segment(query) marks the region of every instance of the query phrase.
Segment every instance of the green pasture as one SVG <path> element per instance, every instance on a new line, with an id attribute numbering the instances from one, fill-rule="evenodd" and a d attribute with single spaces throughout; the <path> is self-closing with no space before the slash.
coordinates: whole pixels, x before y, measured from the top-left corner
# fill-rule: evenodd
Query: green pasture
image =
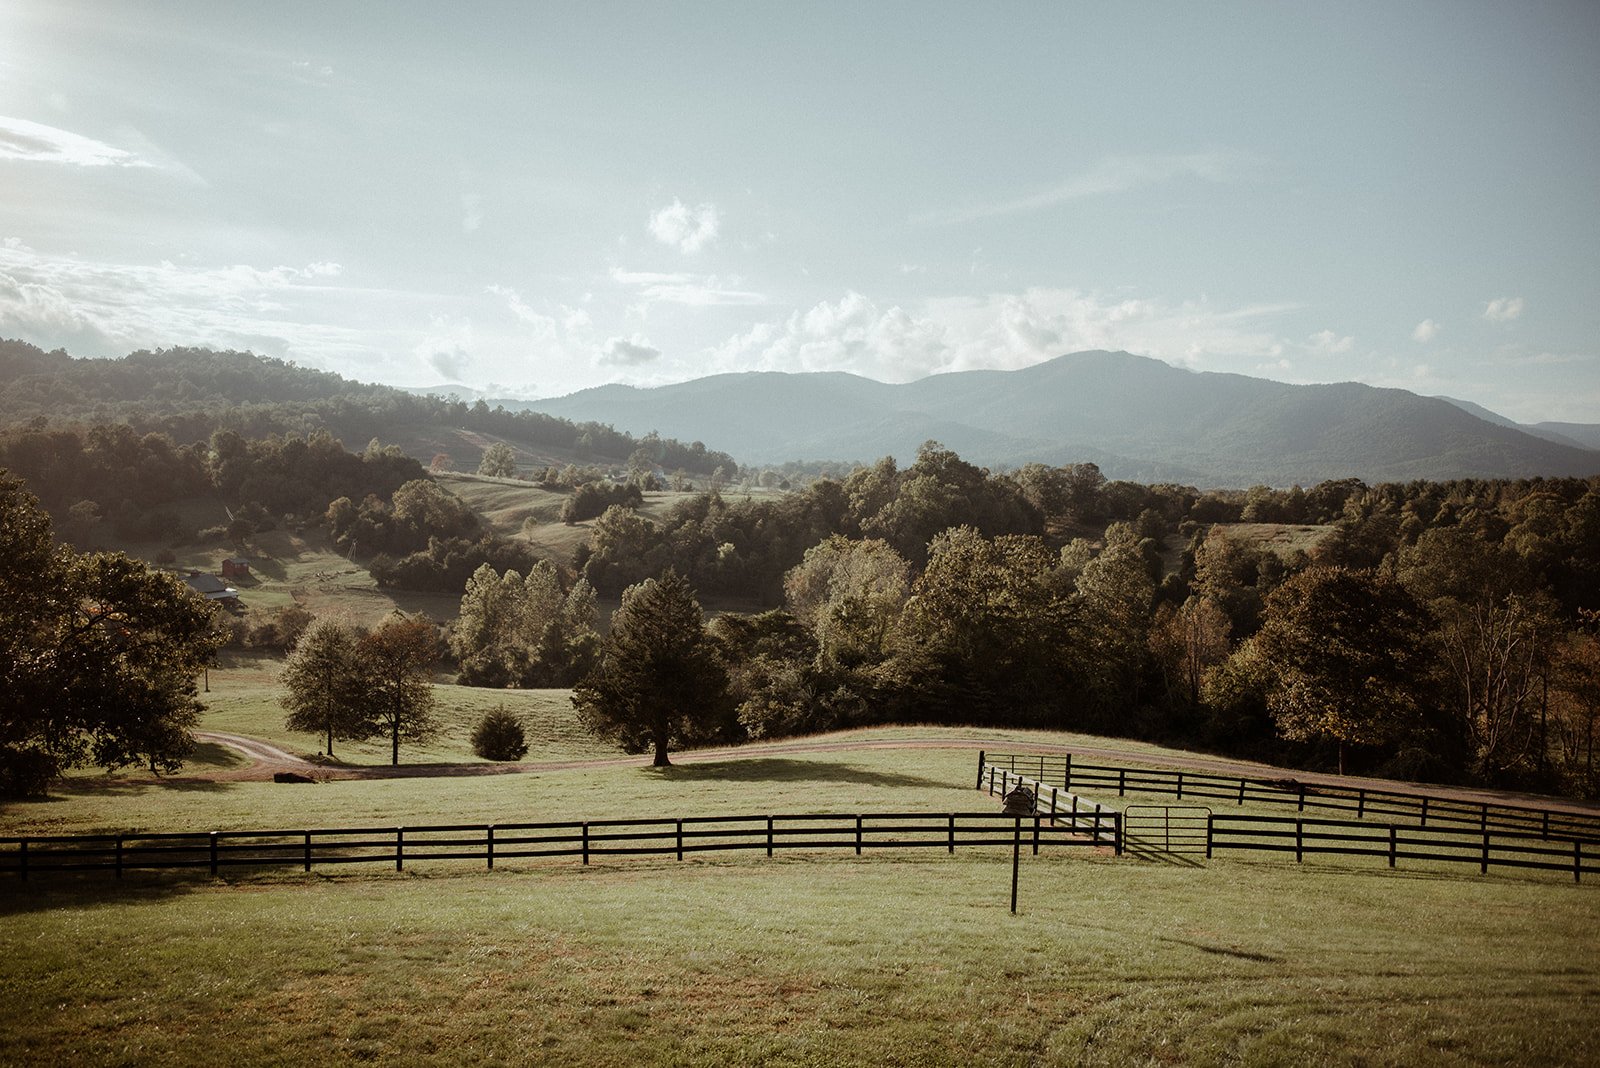
<path id="1" fill-rule="evenodd" d="M 1223 861 L 1202 868 L 1168 866 L 1074 851 L 1023 859 L 1020 915 L 1009 916 L 1006 850 L 956 853 L 594 864 L 552 863 L 515 870 L 264 876 L 237 882 L 146 877 L 0 884 L 0 979 L 6 1064 L 281 1063 L 352 1059 L 405 1064 L 699 1065 L 1344 1064 L 1353 1065 L 1590 1064 L 1600 1057 L 1600 898 L 1592 888 L 1544 882 Z"/>

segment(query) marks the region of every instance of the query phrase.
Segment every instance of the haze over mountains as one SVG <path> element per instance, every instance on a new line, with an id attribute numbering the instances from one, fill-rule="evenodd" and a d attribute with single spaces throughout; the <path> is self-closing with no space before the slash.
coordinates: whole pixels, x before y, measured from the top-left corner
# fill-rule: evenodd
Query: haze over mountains
<path id="1" fill-rule="evenodd" d="M 1175 481 L 1208 486 L 1285 485 L 1354 476 L 1370 482 L 1471 477 L 1586 476 L 1600 473 L 1600 451 L 1578 444 L 1597 439 L 1595 426 L 1566 423 L 1539 436 L 1502 419 L 1482 417 L 1449 400 L 1360 384 L 1294 385 L 1240 375 L 1190 371 L 1124 352 L 1087 351 L 1070 354 L 1020 370 L 955 372 L 892 385 L 845 373 L 727 373 L 651 389 L 611 385 L 517 406 L 576 420 L 593 420 L 638 433 L 650 430 L 728 451 L 745 463 L 779 463 L 791 460 L 870 460 L 887 454 L 908 461 L 922 442 L 933 438 L 972 461 L 989 466 L 1094 461 L 1111 477 L 1142 481 Z"/>

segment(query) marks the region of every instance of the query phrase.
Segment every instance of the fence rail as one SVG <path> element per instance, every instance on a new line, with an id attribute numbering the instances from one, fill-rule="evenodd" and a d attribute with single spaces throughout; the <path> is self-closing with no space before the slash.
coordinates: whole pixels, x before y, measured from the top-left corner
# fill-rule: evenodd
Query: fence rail
<path id="1" fill-rule="evenodd" d="M 1297 863 L 1312 854 L 1385 857 L 1390 868 L 1396 867 L 1399 860 L 1474 864 L 1485 875 L 1494 867 L 1570 871 L 1575 882 L 1585 874 L 1600 874 L 1600 847 L 1580 839 L 1560 840 L 1515 831 L 1427 828 L 1405 825 L 1343 820 L 1214 813 L 1210 819 L 1205 856 L 1224 849 L 1294 853 Z"/>
<path id="2" fill-rule="evenodd" d="M 1123 852 L 1122 814 L 1107 806 L 1087 800 L 1060 788 L 991 766 L 985 776 L 980 763 L 979 785 L 991 795 L 1003 797 L 1020 785 L 1033 793 L 1036 817 L 1048 818 L 1057 828 L 1062 828 L 1073 834 L 1086 835 L 1091 845 L 1111 845 L 1118 856 Z"/>
<path id="3" fill-rule="evenodd" d="M 494 824 L 10 837 L 0 839 L 0 874 L 29 875 L 49 871 L 113 871 L 119 877 L 128 870 L 204 870 L 214 875 L 233 867 L 299 867 L 306 872 L 318 865 L 372 863 L 393 865 L 397 871 L 417 861 L 472 860 L 493 868 L 498 861 L 529 858 L 580 857 L 585 865 L 598 856 L 669 856 L 681 860 L 688 854 L 734 850 L 783 851 L 848 849 L 857 853 L 888 848 L 945 848 L 1011 845 L 1017 833 L 1028 835 L 1035 853 L 1043 846 L 1093 845 L 1078 829 L 1043 816 L 1016 817 L 990 812 L 948 813 L 783 814 Z"/>
<path id="4" fill-rule="evenodd" d="M 1179 800 L 1206 800 L 1293 806 L 1300 812 L 1312 809 L 1350 813 L 1357 819 L 1407 820 L 1421 827 L 1474 828 L 1478 831 L 1519 832 L 1551 839 L 1578 839 L 1600 846 L 1600 816 L 1504 803 L 1474 802 L 1425 793 L 1320 783 L 1225 776 L 1206 773 L 1085 764 L 1074 760 L 1070 754 L 1058 755 L 980 752 L 980 771 L 987 764 L 1072 791 L 1107 794 L 1114 790 L 1120 798 L 1131 793 L 1174 797 Z"/>

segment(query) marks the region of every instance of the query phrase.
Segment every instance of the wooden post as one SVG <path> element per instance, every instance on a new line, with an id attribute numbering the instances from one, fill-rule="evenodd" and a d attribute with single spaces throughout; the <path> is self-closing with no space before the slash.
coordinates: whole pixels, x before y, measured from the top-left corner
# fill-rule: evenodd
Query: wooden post
<path id="1" fill-rule="evenodd" d="M 978 770 L 977 781 L 975 789 L 982 789 L 984 784 L 985 751 L 980 750 L 978 756 Z"/>
<path id="2" fill-rule="evenodd" d="M 1114 855 L 1119 857 L 1123 855 L 1124 849 L 1124 837 L 1122 821 L 1122 813 L 1113 812 L 1112 816 L 1113 822 L 1113 835 Z M 1098 833 L 1098 811 L 1096 816 L 1097 824 L 1097 835 Z"/>
<path id="3" fill-rule="evenodd" d="M 209 835 L 210 874 L 214 877 L 218 874 L 218 839 L 217 832 L 213 831 Z"/>
<path id="4" fill-rule="evenodd" d="M 1298 784 L 1298 807 L 1296 811 L 1303 812 L 1305 806 L 1306 786 L 1302 781 Z"/>
<path id="5" fill-rule="evenodd" d="M 1391 869 L 1396 866 L 1397 848 L 1397 830 L 1395 824 L 1389 824 L 1389 842 L 1388 865 Z"/>
<path id="6" fill-rule="evenodd" d="M 862 851 L 862 816 L 858 813 L 855 818 L 855 844 L 854 846 L 856 855 L 860 855 Z"/>
<path id="7" fill-rule="evenodd" d="M 1364 818 L 1365 794 L 1364 787 L 1358 790 L 1358 819 Z"/>
<path id="8" fill-rule="evenodd" d="M 1016 913 L 1017 907 L 1018 877 L 1020 862 L 1020 816 L 1014 816 L 1013 868 L 1012 872 L 1010 909 L 1012 914 Z"/>
<path id="9" fill-rule="evenodd" d="M 1214 832 L 1213 825 L 1214 815 L 1208 811 L 1206 829 L 1206 859 L 1212 859 L 1213 855 Z"/>
<path id="10" fill-rule="evenodd" d="M 310 831 L 304 832 L 303 855 L 303 869 L 306 873 L 311 871 L 312 857 L 312 836 Z"/>
<path id="11" fill-rule="evenodd" d="M 1039 852 L 1040 842 L 1040 818 L 1036 810 L 1033 820 L 1032 855 L 1037 856 Z"/>
<path id="12" fill-rule="evenodd" d="M 1177 782 L 1176 798 L 1181 800 L 1183 796 L 1183 783 L 1184 773 L 1180 770 L 1177 774 L 1176 784 Z"/>
<path id="13" fill-rule="evenodd" d="M 1421 800 L 1421 805 L 1420 826 L 1426 827 L 1428 811 L 1428 796 L 1424 795 Z"/>
<path id="14" fill-rule="evenodd" d="M 395 869 L 398 872 L 403 870 L 403 853 L 404 831 L 403 827 L 396 827 L 396 836 Z"/>
<path id="15" fill-rule="evenodd" d="M 1064 783 L 1064 788 L 1071 792 L 1072 762 L 1072 755 L 1069 751 L 1065 758 Z"/>
<path id="16" fill-rule="evenodd" d="M 680 861 L 683 860 L 684 854 L 683 831 L 683 820 L 680 818 L 676 820 L 676 859 Z"/>
<path id="17" fill-rule="evenodd" d="M 1039 758 L 1039 780 L 1042 784 L 1045 778 L 1045 757 L 1042 753 Z"/>
<path id="18" fill-rule="evenodd" d="M 28 881 L 28 842 L 26 838 L 19 840 L 19 872 L 22 881 Z"/>
<path id="19" fill-rule="evenodd" d="M 581 847 L 582 861 L 583 865 L 589 865 L 590 859 L 589 826 L 587 822 L 583 822 L 581 829 Z"/>
<path id="20" fill-rule="evenodd" d="M 1482 847 L 1480 863 L 1480 874 L 1486 874 L 1489 866 L 1490 838 L 1490 833 L 1486 830 L 1482 832 Z"/>
<path id="21" fill-rule="evenodd" d="M 487 870 L 493 870 L 494 864 L 495 825 L 488 825 L 486 828 L 486 858 Z"/>
<path id="22" fill-rule="evenodd" d="M 955 850 L 955 814 L 948 814 L 947 841 L 947 852 L 952 855 Z"/>
<path id="23" fill-rule="evenodd" d="M 1487 831 L 1487 827 L 1488 807 L 1487 803 L 1482 803 L 1481 808 L 1480 830 Z"/>
<path id="24" fill-rule="evenodd" d="M 1298 863 L 1303 861 L 1303 820 L 1296 819 L 1296 859 Z"/>
<path id="25" fill-rule="evenodd" d="M 1547 809 L 1542 812 L 1542 834 L 1544 838 L 1549 838 L 1549 817 L 1550 813 Z"/>
<path id="26" fill-rule="evenodd" d="M 1241 777 L 1239 780 L 1238 798 L 1237 803 L 1240 807 L 1244 803 L 1245 797 L 1246 781 Z"/>
<path id="27" fill-rule="evenodd" d="M 772 816 L 768 815 L 766 818 L 766 854 L 769 858 L 773 856 L 774 821 Z"/>

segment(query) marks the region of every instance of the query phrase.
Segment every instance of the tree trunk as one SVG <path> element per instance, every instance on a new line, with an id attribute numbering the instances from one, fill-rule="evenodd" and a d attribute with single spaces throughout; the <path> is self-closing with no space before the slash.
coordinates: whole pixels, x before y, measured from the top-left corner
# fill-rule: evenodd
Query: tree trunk
<path id="1" fill-rule="evenodd" d="M 391 764 L 397 766 L 398 764 L 398 758 L 400 739 L 400 726 L 397 719 L 393 725 L 392 734 L 392 741 Z"/>
<path id="2" fill-rule="evenodd" d="M 1346 742 L 1341 738 L 1338 745 L 1338 773 L 1342 777 L 1345 773 Z"/>
<path id="3" fill-rule="evenodd" d="M 652 766 L 657 767 L 664 767 L 671 766 L 668 758 L 667 737 L 663 734 L 658 734 L 655 739 L 655 748 Z"/>
<path id="4" fill-rule="evenodd" d="M 327 754 L 330 759 L 333 757 L 333 731 L 331 723 L 327 726 Z"/>

